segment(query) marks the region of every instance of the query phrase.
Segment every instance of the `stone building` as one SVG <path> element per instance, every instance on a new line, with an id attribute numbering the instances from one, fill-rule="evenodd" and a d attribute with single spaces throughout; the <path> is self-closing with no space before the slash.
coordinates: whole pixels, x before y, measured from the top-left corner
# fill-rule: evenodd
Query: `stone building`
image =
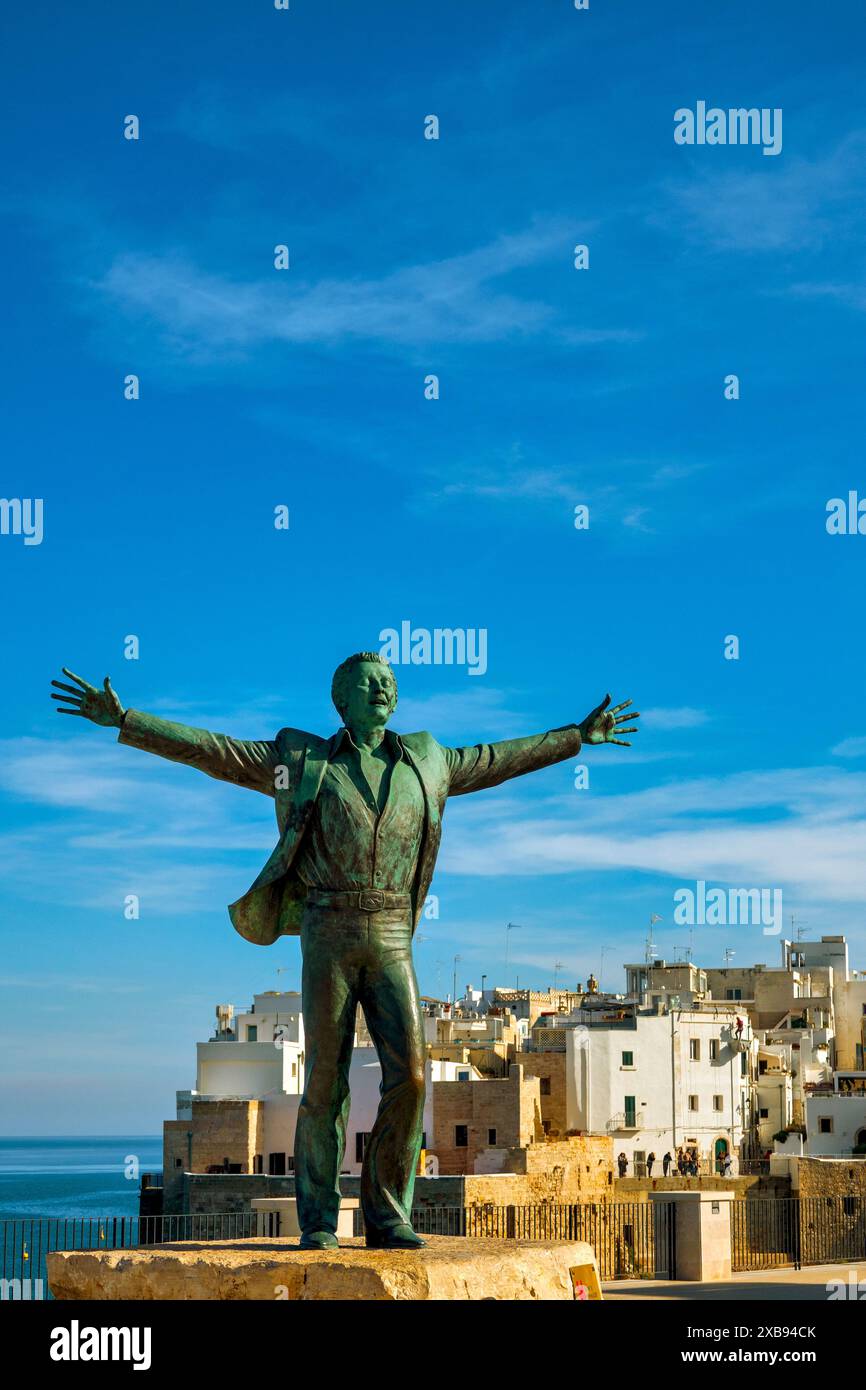
<path id="1" fill-rule="evenodd" d="M 547 1137 L 564 1137 L 567 1130 L 566 1077 L 566 1057 L 564 1052 L 544 1051 L 525 1051 L 519 1054 L 519 1061 L 525 1078 L 538 1077 L 540 1084 L 539 1098 L 542 1129 Z"/>
<path id="2" fill-rule="evenodd" d="M 478 1156 L 488 1149 L 519 1149 L 527 1147 L 543 1137 L 541 1114 L 540 1079 L 536 1076 L 525 1078 L 521 1064 L 512 1064 L 506 1077 L 479 1081 L 442 1081 L 433 1083 L 433 1127 L 430 1148 L 437 1161 L 439 1174 L 465 1174 L 474 1172 Z"/>

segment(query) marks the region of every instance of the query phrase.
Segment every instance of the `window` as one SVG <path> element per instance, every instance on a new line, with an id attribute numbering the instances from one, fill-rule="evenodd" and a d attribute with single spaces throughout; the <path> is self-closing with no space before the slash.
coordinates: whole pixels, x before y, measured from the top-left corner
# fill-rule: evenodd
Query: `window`
<path id="1" fill-rule="evenodd" d="M 720 1094 L 713 1095 L 713 1109 L 715 1112 L 719 1112 L 723 1111 L 724 1105 L 724 1097 Z"/>
<path id="2" fill-rule="evenodd" d="M 257 1042 L 257 1025 L 247 1025 L 246 1032 L 246 1038 L 247 1042 Z"/>
<path id="3" fill-rule="evenodd" d="M 551 1077 L 540 1077 L 540 1094 L 543 1096 L 549 1096 L 551 1093 Z"/>
<path id="4" fill-rule="evenodd" d="M 364 1155 L 367 1143 L 370 1137 L 370 1132 L 362 1132 L 358 1131 L 355 1136 L 355 1161 L 359 1163 L 363 1162 Z"/>
<path id="5" fill-rule="evenodd" d="M 467 1070 L 460 1070 L 457 1074 L 457 1080 L 463 1082 L 470 1080 L 470 1072 Z"/>
<path id="6" fill-rule="evenodd" d="M 263 1174 L 263 1154 L 255 1154 L 253 1160 L 253 1174 Z"/>
<path id="7" fill-rule="evenodd" d="M 496 1146 L 497 1142 L 497 1130 L 494 1128 L 488 1128 L 488 1146 Z"/>
<path id="8" fill-rule="evenodd" d="M 741 1075 L 746 1076 L 748 1073 L 748 1054 L 744 1051 L 741 1055 Z"/>
<path id="9" fill-rule="evenodd" d="M 690 1060 L 699 1061 L 701 1056 L 700 1045 L 700 1040 L 696 1038 L 691 1038 L 689 1044 Z"/>
<path id="10" fill-rule="evenodd" d="M 761 1120 L 765 1120 L 769 1118 L 769 1110 L 766 1108 L 759 1108 L 759 1117 Z"/>
<path id="11" fill-rule="evenodd" d="M 286 1153 L 269 1153 L 268 1171 L 270 1176 L 281 1176 L 286 1174 Z"/>
<path id="12" fill-rule="evenodd" d="M 729 1000 L 738 1001 L 742 999 L 742 993 L 740 988 L 727 988 L 725 995 L 726 999 Z"/>
<path id="13" fill-rule="evenodd" d="M 821 1134 L 833 1134 L 833 1121 L 831 1117 L 819 1117 L 818 1122 L 818 1132 Z"/>
<path id="14" fill-rule="evenodd" d="M 714 1039 L 709 1041 L 709 1057 L 711 1061 L 717 1061 L 719 1053 L 719 1041 Z"/>
<path id="15" fill-rule="evenodd" d="M 622 1051 L 622 1061 L 621 1065 L 624 1067 L 633 1067 L 634 1063 L 634 1059 L 633 1052 L 629 1051 Z"/>
<path id="16" fill-rule="evenodd" d="M 697 1095 L 689 1095 L 688 1100 L 688 1109 L 692 1112 L 697 1112 L 699 1108 Z"/>
<path id="17" fill-rule="evenodd" d="M 625 1124 L 627 1128 L 631 1128 L 635 1127 L 636 1113 L 636 1097 L 627 1095 L 624 1098 Z"/>
<path id="18" fill-rule="evenodd" d="M 461 1148 L 468 1147 L 468 1127 L 465 1125 L 457 1125 L 455 1128 L 455 1147 Z"/>
<path id="19" fill-rule="evenodd" d="M 183 1160 L 179 1157 L 175 1159 L 175 1168 L 181 1168 Z"/>

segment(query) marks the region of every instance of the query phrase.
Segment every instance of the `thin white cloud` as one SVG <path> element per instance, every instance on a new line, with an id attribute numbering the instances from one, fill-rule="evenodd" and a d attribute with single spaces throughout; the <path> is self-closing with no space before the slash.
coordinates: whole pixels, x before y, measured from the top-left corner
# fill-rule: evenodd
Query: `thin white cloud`
<path id="1" fill-rule="evenodd" d="M 528 812 L 484 823 L 481 797 L 475 805 L 470 834 L 459 834 L 462 805 L 451 811 L 450 837 L 446 839 L 443 866 L 447 872 L 483 876 L 562 874 L 588 870 L 661 874 L 681 885 L 700 878 L 747 887 L 778 887 L 827 903 L 860 906 L 866 894 L 866 775 L 828 768 L 733 774 L 729 777 L 677 781 L 621 797 L 576 792 L 572 812 L 563 798 L 536 813 Z"/>
<path id="2" fill-rule="evenodd" d="M 866 756 L 866 737 L 859 736 L 845 739 L 831 749 L 833 755 L 844 758 L 856 758 Z"/>
<path id="3" fill-rule="evenodd" d="M 440 741 L 455 735 L 474 742 L 532 732 L 527 719 L 508 708 L 506 702 L 510 692 L 483 686 L 463 692 L 444 692 L 423 698 L 400 697 L 393 725 L 399 731 L 430 730 Z"/>
<path id="4" fill-rule="evenodd" d="M 864 214 L 861 195 L 866 164 L 866 133 L 854 132 L 841 141 L 830 153 L 813 161 L 786 157 L 785 164 L 768 161 L 749 171 L 719 169 L 691 158 L 688 179 L 667 186 L 672 208 L 662 214 L 653 213 L 650 220 L 663 222 L 666 227 L 678 227 L 715 249 L 763 252 L 815 248 L 862 225 Z"/>
<path id="5" fill-rule="evenodd" d="M 329 278 L 309 283 L 298 269 L 247 283 L 201 269 L 183 255 L 152 255 L 130 252 L 119 256 L 95 285 L 116 312 L 147 321 L 162 331 L 166 344 L 179 354 L 202 361 L 227 355 L 244 356 L 267 343 L 334 344 L 352 340 L 405 345 L 430 343 L 484 342 L 555 329 L 559 318 L 551 306 L 539 300 L 495 288 L 495 282 L 512 273 L 567 254 L 571 227 L 566 222 L 532 226 L 523 232 L 501 236 L 486 246 L 436 262 L 409 266 L 377 278 Z M 572 328 L 587 343 L 629 340 L 629 330 Z"/>

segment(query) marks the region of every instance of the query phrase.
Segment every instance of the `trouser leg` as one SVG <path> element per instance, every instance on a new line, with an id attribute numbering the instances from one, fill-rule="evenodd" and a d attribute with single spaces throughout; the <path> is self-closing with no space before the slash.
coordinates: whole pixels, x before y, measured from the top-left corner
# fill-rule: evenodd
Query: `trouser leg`
<path id="1" fill-rule="evenodd" d="M 342 1164 L 349 1107 L 349 1076 L 357 1002 L 357 970 L 347 959 L 346 943 L 338 931 L 328 932 L 321 923 L 302 928 L 303 965 L 302 982 L 302 1009 L 305 1037 L 305 1086 L 298 1113 L 295 1140 L 295 1181 L 299 1224 L 303 1232 L 322 1230 L 336 1232 L 340 1203 L 339 1175 Z"/>
<path id="2" fill-rule="evenodd" d="M 361 1183 L 361 1200 L 367 1235 L 410 1223 L 415 1176 L 421 1146 L 425 1087 L 425 1047 L 417 984 L 411 954 L 411 924 L 371 931 L 371 962 L 361 974 L 360 999 L 381 1066 L 382 1077 L 377 1117 L 364 1154 Z"/>

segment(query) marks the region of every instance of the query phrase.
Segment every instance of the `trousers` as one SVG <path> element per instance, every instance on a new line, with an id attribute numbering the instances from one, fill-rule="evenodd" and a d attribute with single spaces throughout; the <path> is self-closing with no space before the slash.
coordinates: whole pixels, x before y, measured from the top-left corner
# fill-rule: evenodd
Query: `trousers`
<path id="1" fill-rule="evenodd" d="M 417 983 L 411 954 L 412 924 L 408 910 L 370 911 L 307 905 L 301 922 L 302 1004 L 305 1032 L 305 1086 L 298 1113 L 295 1141 L 295 1185 L 301 1231 L 336 1231 L 340 1200 L 339 1174 L 342 1166 L 350 1104 L 349 1079 L 357 1005 L 361 1005 L 381 1066 L 380 1101 L 377 1116 L 364 1150 L 361 1181 L 361 1204 L 367 1235 L 387 1232 L 402 1224 L 409 1224 L 416 1171 L 421 1147 L 425 1085 L 425 1046 Z"/>

